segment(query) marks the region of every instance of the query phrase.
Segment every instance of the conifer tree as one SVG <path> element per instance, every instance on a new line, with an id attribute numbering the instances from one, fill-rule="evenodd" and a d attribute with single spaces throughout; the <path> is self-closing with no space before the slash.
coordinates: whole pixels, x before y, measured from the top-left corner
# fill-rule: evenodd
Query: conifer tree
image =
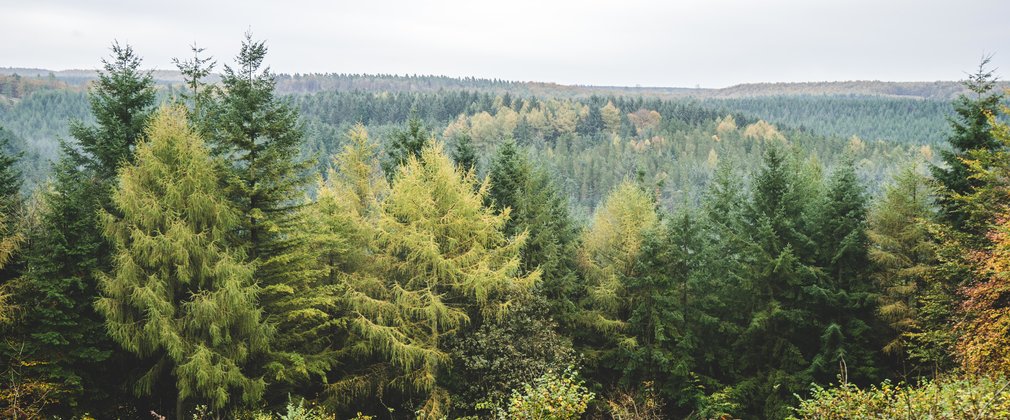
<path id="1" fill-rule="evenodd" d="M 696 407 L 699 391 L 695 369 L 693 331 L 707 309 L 702 304 L 703 292 L 699 257 L 702 253 L 700 226 L 687 210 L 664 222 L 662 227 L 647 233 L 639 260 L 639 274 L 625 280 L 627 293 L 633 303 L 628 318 L 628 332 L 634 336 L 637 345 L 625 348 L 620 364 L 623 368 L 622 382 L 625 386 L 638 388 L 647 382 L 666 404 L 666 412 L 669 416 L 686 415 Z"/>
<path id="2" fill-rule="evenodd" d="M 453 149 L 452 157 L 453 161 L 463 169 L 463 171 L 478 171 L 478 158 L 477 153 L 470 135 L 465 133 L 457 136 L 454 151 Z"/>
<path id="3" fill-rule="evenodd" d="M 845 374 L 850 381 L 879 381 L 878 361 L 875 356 L 878 352 L 880 337 L 875 334 L 879 329 L 873 302 L 878 298 L 868 273 L 868 241 L 866 235 L 866 200 L 863 188 L 858 181 L 852 159 L 845 159 L 834 170 L 827 182 L 827 186 L 816 221 L 819 250 L 818 267 L 824 271 L 817 286 L 821 288 L 820 301 L 815 303 L 814 310 L 823 327 L 822 344 L 812 362 L 812 371 L 820 381 L 829 381 L 837 377 L 839 362 L 851 366 Z"/>
<path id="4" fill-rule="evenodd" d="M 812 244 L 808 234 L 798 228 L 798 222 L 815 197 L 800 196 L 797 192 L 797 175 L 794 164 L 779 146 L 774 146 L 765 153 L 764 165 L 756 176 L 749 214 L 751 248 L 748 277 L 745 284 L 749 319 L 736 344 L 742 377 L 736 386 L 745 412 L 750 415 L 771 418 L 786 417 L 788 410 L 788 399 L 796 392 L 804 390 L 811 381 L 810 362 L 814 352 L 820 347 L 820 333 L 813 310 L 824 288 L 818 284 L 819 270 L 800 256 L 807 253 Z"/>
<path id="5" fill-rule="evenodd" d="M 410 117 L 405 128 L 396 130 L 393 134 L 386 148 L 386 158 L 382 163 L 382 168 L 386 175 L 388 180 L 392 181 L 399 166 L 404 164 L 412 157 L 419 158 L 423 149 L 431 140 L 431 135 L 424 126 L 421 120 L 418 116 L 416 110 L 412 109 Z"/>
<path id="6" fill-rule="evenodd" d="M 129 45 L 112 45 L 112 60 L 103 60 L 104 67 L 96 83 L 89 92 L 89 100 L 97 125 L 88 126 L 76 121 L 70 126 L 75 143 L 63 144 L 63 154 L 54 169 L 53 179 L 47 189 L 42 192 L 39 227 L 32 231 L 25 248 L 25 272 L 15 291 L 18 301 L 34 310 L 27 312 L 16 328 L 25 358 L 45 362 L 33 367 L 33 371 L 48 381 L 64 383 L 66 391 L 58 414 L 84 413 L 103 414 L 111 410 L 124 378 L 110 376 L 103 363 L 115 354 L 121 366 L 129 367 L 129 356 L 114 353 L 115 346 L 105 331 L 104 322 L 92 305 L 98 294 L 94 272 L 108 268 L 111 245 L 101 236 L 97 215 L 100 209 L 109 209 L 111 188 L 115 182 L 117 166 L 132 161 L 133 148 L 144 136 L 144 129 L 155 102 L 154 84 L 149 72 L 140 71 L 141 61 Z"/>
<path id="7" fill-rule="evenodd" d="M 23 152 L 16 152 L 12 147 L 11 143 L 12 137 L 7 130 L 0 126 L 0 213 L 10 216 L 22 204 L 21 193 L 23 182 L 23 175 L 18 166 L 24 155 Z"/>
<path id="8" fill-rule="evenodd" d="M 5 135 L 6 131 L 0 126 L 0 326 L 4 326 L 13 320 L 13 316 L 18 305 L 13 301 L 14 273 L 9 268 L 24 240 L 24 228 L 20 227 L 22 217 L 20 191 L 22 183 L 21 173 L 15 166 L 18 162 L 18 156 L 9 153 L 9 140 Z"/>
<path id="9" fill-rule="evenodd" d="M 565 328 L 570 328 L 576 311 L 576 304 L 580 298 L 576 276 L 576 260 L 578 231 L 569 213 L 568 204 L 555 187 L 545 169 L 534 166 L 526 152 L 513 142 L 508 141 L 500 147 L 491 163 L 488 175 L 490 185 L 487 202 L 499 211 L 510 209 L 505 231 L 510 237 L 528 231 L 527 243 L 522 252 L 522 268 L 526 273 L 539 269 L 542 274 L 541 291 L 551 307 L 551 313 Z"/>
<path id="10" fill-rule="evenodd" d="M 293 338 L 299 334 L 288 329 L 296 327 L 291 317 L 308 308 L 299 307 L 300 298 L 309 292 L 322 280 L 325 271 L 318 263 L 320 249 L 311 243 L 312 226 L 308 226 L 309 211 L 302 189 L 309 181 L 308 170 L 313 163 L 298 158 L 303 142 L 303 134 L 298 122 L 298 114 L 288 103 L 275 96 L 275 77 L 264 64 L 267 48 L 263 42 L 254 40 L 247 32 L 234 66 L 225 65 L 219 92 L 209 105 L 205 121 L 198 125 L 207 136 L 215 157 L 224 165 L 223 173 L 228 189 L 228 196 L 241 215 L 232 244 L 245 249 L 248 260 L 255 266 L 254 278 L 262 288 L 260 295 L 266 321 L 279 327 L 278 336 L 285 337 L 273 349 L 275 359 L 265 367 L 273 378 L 284 381 L 304 377 L 311 370 L 299 344 Z"/>
<path id="11" fill-rule="evenodd" d="M 226 239 L 240 221 L 217 182 L 219 178 L 205 144 L 190 128 L 183 108 L 162 108 L 148 128 L 149 139 L 138 146 L 135 163 L 124 166 L 120 172 L 119 185 L 111 197 L 117 213 L 104 213 L 101 217 L 104 233 L 114 244 L 113 270 L 99 277 L 102 292 L 96 308 L 106 317 L 109 334 L 125 349 L 155 363 L 137 384 L 136 391 L 142 394 L 151 393 L 164 368 L 172 373 L 177 391 L 175 413 L 177 418 L 183 418 L 186 400 L 207 403 L 217 411 L 239 401 L 250 405 L 261 399 L 265 383 L 263 379 L 248 376 L 245 365 L 248 359 L 268 348 L 269 328 L 262 322 L 252 266 L 234 249 L 228 247 Z"/>
<path id="12" fill-rule="evenodd" d="M 975 73 L 962 83 L 969 92 L 961 95 L 954 102 L 955 116 L 949 120 L 952 133 L 947 137 L 952 149 L 940 151 L 944 166 L 931 166 L 932 175 L 942 186 L 938 202 L 943 210 L 943 217 L 958 230 L 980 233 L 985 231 L 985 224 L 991 214 L 987 212 L 975 216 L 959 207 L 957 196 L 970 194 L 974 188 L 979 187 L 979 181 L 971 179 L 969 170 L 963 160 L 970 157 L 972 151 L 987 151 L 1005 147 L 993 137 L 990 116 L 997 114 L 1003 96 L 997 88 L 997 80 L 993 70 L 987 68 L 992 57 L 984 57 Z"/>
<path id="13" fill-rule="evenodd" d="M 367 236 L 370 255 L 367 267 L 347 277 L 347 298 L 352 314 L 350 318 L 353 353 L 367 356 L 346 367 L 357 367 L 330 388 L 334 395 L 345 400 L 350 396 L 383 395 L 396 390 L 406 397 L 404 404 L 426 416 L 447 415 L 451 402 L 442 382 L 442 372 L 450 363 L 445 343 L 465 325 L 477 325 L 489 318 L 500 319 L 528 296 L 540 273 L 519 274 L 519 254 L 526 238 L 525 233 L 511 239 L 502 232 L 509 213 L 497 215 L 483 204 L 488 187 L 485 182 L 475 193 L 473 174 L 463 174 L 444 153 L 440 142 L 425 146 L 420 157 L 411 157 L 399 168 L 388 196 L 382 202 L 374 221 L 374 234 Z M 411 401 L 411 394 L 420 399 Z"/>
<path id="14" fill-rule="evenodd" d="M 591 333 L 583 333 L 579 340 L 589 365 L 596 371 L 595 375 L 603 381 L 612 382 L 620 376 L 614 371 L 618 369 L 622 349 L 635 349 L 639 344 L 638 338 L 628 329 L 628 321 L 638 299 L 642 297 L 637 292 L 649 293 L 649 290 L 629 289 L 629 282 L 640 274 L 638 260 L 642 255 L 642 248 L 646 238 L 660 224 L 653 197 L 633 182 L 626 181 L 613 191 L 597 210 L 590 229 L 586 231 L 578 257 L 579 264 L 587 285 L 587 298 L 583 304 L 584 312 L 580 316 L 581 320 Z"/>
<path id="15" fill-rule="evenodd" d="M 924 326 L 920 318 L 921 298 L 928 289 L 930 267 L 935 264 L 935 247 L 930 237 L 926 224 L 934 219 L 932 204 L 933 190 L 924 176 L 918 173 L 914 167 L 909 166 L 902 169 L 885 189 L 883 195 L 871 210 L 868 219 L 869 228 L 867 233 L 870 243 L 868 258 L 874 264 L 873 277 L 880 291 L 877 313 L 889 326 L 892 332 L 889 339 L 883 348 L 884 352 L 901 356 L 903 360 L 918 353 L 927 344 L 917 342 Z"/>

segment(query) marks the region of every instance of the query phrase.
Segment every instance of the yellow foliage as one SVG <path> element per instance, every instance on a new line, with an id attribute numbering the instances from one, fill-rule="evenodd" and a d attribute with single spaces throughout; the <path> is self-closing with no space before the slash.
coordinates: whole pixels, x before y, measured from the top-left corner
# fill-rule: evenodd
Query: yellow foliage
<path id="1" fill-rule="evenodd" d="M 745 137 L 759 140 L 770 141 L 785 141 L 785 137 L 779 132 L 775 126 L 762 120 L 760 120 L 755 123 L 748 125 L 745 129 L 743 135 Z"/>
<path id="2" fill-rule="evenodd" d="M 724 135 L 728 133 L 735 132 L 738 128 L 734 118 L 732 115 L 728 115 L 720 120 L 716 128 L 716 132 L 720 135 Z"/>
<path id="3" fill-rule="evenodd" d="M 607 130 L 611 132 L 617 132 L 621 126 L 621 111 L 609 100 L 608 103 L 600 109 L 602 119 Z"/>

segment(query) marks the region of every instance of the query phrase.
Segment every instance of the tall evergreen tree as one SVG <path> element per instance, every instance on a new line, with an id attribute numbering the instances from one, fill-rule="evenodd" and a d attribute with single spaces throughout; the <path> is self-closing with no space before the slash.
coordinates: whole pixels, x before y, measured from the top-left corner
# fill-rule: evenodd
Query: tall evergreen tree
<path id="1" fill-rule="evenodd" d="M 786 417 L 791 396 L 805 389 L 811 381 L 810 362 L 814 351 L 820 347 L 821 332 L 812 309 L 823 289 L 818 284 L 819 270 L 801 257 L 812 245 L 808 232 L 801 231 L 797 226 L 803 215 L 816 198 L 798 195 L 796 166 L 779 146 L 774 146 L 765 153 L 764 165 L 755 177 L 753 194 L 749 211 L 749 237 L 752 242 L 750 269 L 745 287 L 748 298 L 749 319 L 735 346 L 740 356 L 740 373 L 742 377 L 736 387 L 744 412 L 749 415 L 770 418 Z"/>
<path id="2" fill-rule="evenodd" d="M 184 109 L 163 108 L 149 126 L 149 139 L 138 146 L 136 162 L 121 168 L 118 188 L 113 192 L 112 201 L 118 214 L 106 213 L 102 216 L 103 233 L 114 243 L 113 270 L 99 277 L 102 294 L 96 306 L 105 317 L 110 335 L 127 350 L 154 362 L 136 386 L 136 392 L 150 394 L 165 370 L 170 371 L 176 387 L 175 418 L 184 418 L 186 400 L 208 403 L 215 410 L 223 409 L 239 400 L 247 404 L 259 402 L 265 386 L 264 379 L 250 377 L 244 365 L 252 356 L 268 347 L 269 329 L 261 320 L 261 311 L 257 304 L 252 265 L 226 245 L 226 239 L 239 222 L 238 214 L 230 205 L 222 189 L 208 150 L 201 139 L 191 130 Z"/>
<path id="3" fill-rule="evenodd" d="M 452 155 L 453 161 L 465 171 L 478 171 L 478 158 L 477 153 L 470 135 L 465 133 L 457 136 L 454 149 Z"/>
<path id="4" fill-rule="evenodd" d="M 529 236 L 522 252 L 522 268 L 526 273 L 539 269 L 542 273 L 542 281 L 539 288 L 551 307 L 551 313 L 565 328 L 571 328 L 580 297 L 577 283 L 576 258 L 579 232 L 569 213 L 568 204 L 554 185 L 547 171 L 533 164 L 525 151 L 511 141 L 507 141 L 500 147 L 492 161 L 488 175 L 490 186 L 487 197 L 488 204 L 495 207 L 499 212 L 508 208 L 510 217 L 505 226 L 506 235 L 513 236 L 526 232 Z"/>
<path id="5" fill-rule="evenodd" d="M 827 188 L 816 219 L 819 261 L 818 265 L 824 273 L 819 283 L 821 300 L 815 304 L 814 311 L 823 327 L 821 347 L 812 362 L 812 370 L 819 381 L 830 381 L 838 375 L 840 362 L 850 367 L 845 373 L 849 380 L 860 382 L 880 380 L 879 363 L 875 356 L 879 351 L 880 331 L 875 313 L 876 288 L 869 277 L 868 244 L 865 224 L 867 210 L 864 190 L 857 178 L 853 161 L 845 158 L 834 170 L 827 182 Z"/>
<path id="6" fill-rule="evenodd" d="M 109 208 L 111 187 L 115 184 L 117 165 L 131 162 L 134 145 L 141 140 L 155 101 L 154 83 L 149 73 L 140 70 L 141 60 L 130 47 L 117 44 L 112 45 L 112 60 L 103 60 L 104 68 L 89 94 L 91 110 L 97 122 L 97 126 L 87 126 L 79 122 L 72 123 L 71 132 L 76 142 L 63 145 L 63 155 L 54 170 L 53 181 L 43 193 L 39 228 L 33 230 L 25 249 L 25 273 L 16 290 L 18 300 L 34 310 L 27 312 L 16 328 L 26 357 L 42 362 L 33 369 L 46 380 L 65 384 L 67 395 L 62 396 L 61 414 L 90 412 L 98 414 L 125 410 L 114 406 L 123 378 L 109 376 L 104 364 L 116 348 L 105 332 L 104 322 L 92 305 L 98 294 L 94 272 L 109 268 L 111 245 L 101 236 L 97 215 L 99 210 Z M 124 356 L 119 362 L 128 367 L 129 358 Z"/>
<path id="7" fill-rule="evenodd" d="M 298 158 L 303 142 L 303 134 L 298 122 L 298 114 L 288 103 L 275 96 L 275 77 L 263 63 L 268 49 L 262 41 L 254 41 L 247 32 L 234 66 L 225 65 L 219 93 L 210 106 L 203 126 L 214 154 L 223 165 L 229 197 L 240 214 L 241 223 L 237 227 L 234 245 L 245 248 L 248 260 L 255 266 L 254 279 L 263 288 L 260 297 L 267 321 L 279 327 L 279 336 L 289 338 L 297 334 L 289 316 L 301 309 L 298 305 L 299 298 L 316 286 L 325 273 L 318 263 L 320 249 L 313 247 L 310 238 L 311 228 L 306 225 L 307 210 L 303 189 L 307 184 L 311 162 Z M 275 349 L 276 362 L 266 366 L 273 377 L 284 380 L 305 376 L 307 367 L 296 342 L 284 340 Z"/>
<path id="8" fill-rule="evenodd" d="M 412 157 L 419 158 L 423 149 L 431 140 L 431 135 L 425 127 L 417 114 L 416 109 L 412 109 L 409 120 L 404 128 L 395 131 L 386 146 L 386 158 L 382 163 L 382 167 L 386 175 L 388 180 L 392 181 L 395 175 L 397 168 L 405 163 Z"/>
<path id="9" fill-rule="evenodd" d="M 942 206 L 944 218 L 959 230 L 979 233 L 985 230 L 988 214 L 981 214 L 974 217 L 959 206 L 956 196 L 969 194 L 979 185 L 979 181 L 971 179 L 969 170 L 963 159 L 970 159 L 971 152 L 993 150 L 1004 146 L 993 137 L 990 116 L 995 115 L 1003 96 L 997 88 L 997 79 L 994 74 L 994 70 L 988 69 L 991 57 L 984 57 L 976 71 L 962 83 L 969 92 L 959 96 L 954 102 L 955 116 L 949 120 L 952 133 L 947 137 L 952 149 L 941 151 L 943 166 L 935 166 L 931 168 L 933 176 L 942 186 L 938 203 Z"/>
<path id="10" fill-rule="evenodd" d="M 19 167 L 20 161 L 24 156 L 23 152 L 18 152 L 14 150 L 12 145 L 13 135 L 7 130 L 0 126 L 0 212 L 9 216 L 13 212 L 22 204 L 21 193 L 23 182 L 23 175 Z"/>
<path id="11" fill-rule="evenodd" d="M 687 210 L 664 222 L 664 226 L 647 234 L 639 261 L 639 274 L 626 279 L 626 287 L 634 303 L 628 317 L 628 330 L 635 338 L 635 345 L 624 347 L 624 356 L 620 363 L 624 370 L 622 381 L 625 386 L 638 388 L 647 382 L 666 403 L 666 414 L 672 417 L 687 415 L 697 407 L 700 389 L 695 372 L 694 347 L 696 343 L 693 334 L 699 320 L 705 318 L 700 300 L 704 294 L 700 269 L 702 250 L 700 226 Z"/>

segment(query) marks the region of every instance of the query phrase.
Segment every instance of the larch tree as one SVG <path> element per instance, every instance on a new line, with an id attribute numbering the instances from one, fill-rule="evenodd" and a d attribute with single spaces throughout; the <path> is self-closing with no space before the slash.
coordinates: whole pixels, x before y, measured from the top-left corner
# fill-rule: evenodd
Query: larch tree
<path id="1" fill-rule="evenodd" d="M 485 319 L 500 319 L 529 295 L 539 276 L 538 270 L 528 274 L 520 274 L 520 252 L 526 240 L 525 234 L 510 238 L 503 232 L 509 213 L 498 215 L 483 204 L 488 187 L 486 182 L 474 192 L 472 174 L 464 174 L 444 153 L 442 143 L 431 143 L 423 149 L 419 157 L 410 157 L 397 170 L 388 196 L 382 201 L 367 245 L 371 254 L 366 268 L 347 277 L 347 298 L 351 313 L 351 345 L 363 358 L 351 366 L 359 367 L 334 384 L 333 392 L 343 398 L 365 395 L 382 395 L 388 391 L 397 391 L 406 397 L 403 404 L 427 418 L 447 415 L 451 402 L 443 384 L 443 372 L 451 363 L 445 343 L 467 325 L 480 325 Z"/>
<path id="2" fill-rule="evenodd" d="M 246 364 L 253 356 L 267 350 L 270 330 L 261 318 L 252 266 L 237 249 L 229 247 L 227 238 L 240 222 L 239 214 L 227 200 L 208 149 L 201 138 L 192 131 L 183 108 L 161 108 L 148 129 L 148 139 L 137 147 L 136 162 L 121 167 L 118 187 L 111 196 L 116 213 L 104 213 L 101 218 L 104 234 L 114 245 L 112 270 L 99 276 L 101 294 L 96 306 L 105 318 L 109 334 L 124 348 L 154 363 L 137 384 L 135 390 L 142 394 L 151 393 L 164 368 L 172 374 L 176 388 L 175 418 L 183 418 L 186 401 L 209 404 L 214 410 L 224 410 L 239 401 L 250 405 L 262 398 L 265 380 L 248 375 Z"/>
<path id="3" fill-rule="evenodd" d="M 647 236 L 661 224 L 653 196 L 638 185 L 626 180 L 610 194 L 597 210 L 592 220 L 592 225 L 585 233 L 578 256 L 578 262 L 584 277 L 587 291 L 582 313 L 579 317 L 587 331 L 577 338 L 587 361 L 603 382 L 614 382 L 619 376 L 614 371 L 622 351 L 632 350 L 639 345 L 639 340 L 627 327 L 632 313 L 635 309 L 636 291 L 648 292 L 648 290 L 629 288 L 629 281 L 639 275 L 639 261 Z"/>
<path id="4" fill-rule="evenodd" d="M 917 343 L 917 337 L 923 332 L 920 317 L 920 299 L 927 288 L 931 266 L 935 263 L 935 248 L 926 224 L 934 219 L 933 198 L 934 189 L 930 186 L 927 178 L 918 172 L 915 167 L 909 166 L 902 169 L 885 189 L 883 195 L 870 210 L 868 217 L 868 257 L 874 266 L 872 274 L 879 290 L 877 313 L 890 327 L 891 333 L 883 349 L 887 354 L 897 354 L 903 358 L 916 353 L 923 343 Z"/>

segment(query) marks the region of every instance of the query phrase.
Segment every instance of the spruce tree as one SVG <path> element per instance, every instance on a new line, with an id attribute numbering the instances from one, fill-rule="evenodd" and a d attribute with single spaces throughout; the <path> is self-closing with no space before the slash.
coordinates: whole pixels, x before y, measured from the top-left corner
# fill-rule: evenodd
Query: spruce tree
<path id="1" fill-rule="evenodd" d="M 415 109 L 412 109 L 409 120 L 404 128 L 396 130 L 393 134 L 386 147 L 386 158 L 382 163 L 382 167 L 386 175 L 388 180 L 392 181 L 395 175 L 397 168 L 405 163 L 412 157 L 419 158 L 423 149 L 431 140 L 431 135 L 424 126 Z"/>
<path id="2" fill-rule="evenodd" d="M 819 267 L 824 273 L 818 286 L 822 288 L 819 304 L 815 305 L 815 312 L 823 326 L 822 345 L 812 362 L 812 370 L 819 381 L 826 382 L 836 378 L 840 362 L 850 366 L 845 373 L 848 379 L 857 382 L 877 382 L 880 378 L 880 363 L 877 357 L 881 339 L 873 303 L 877 298 L 876 290 L 869 276 L 868 245 L 866 230 L 866 200 L 864 190 L 857 178 L 853 161 L 847 158 L 836 167 L 827 182 L 827 188 L 817 218 L 819 253 Z"/>
<path id="3" fill-rule="evenodd" d="M 500 212 L 509 209 L 509 218 L 505 228 L 506 234 L 512 236 L 528 231 L 527 243 L 522 252 L 522 268 L 526 273 L 538 269 L 543 273 L 539 289 L 548 301 L 552 315 L 560 322 L 563 328 L 572 328 L 577 304 L 580 298 L 576 276 L 576 257 L 579 232 L 569 213 L 568 204 L 554 185 L 546 170 L 535 165 L 530 160 L 527 152 L 511 141 L 507 141 L 498 150 L 491 163 L 488 175 L 490 186 L 487 197 L 488 204 Z"/>
<path id="4" fill-rule="evenodd" d="M 984 57 L 975 73 L 971 74 L 962 84 L 969 92 L 961 95 L 953 102 L 955 114 L 949 121 L 952 132 L 948 138 L 952 150 L 941 150 L 942 166 L 931 166 L 932 176 L 942 186 L 938 203 L 942 206 L 944 219 L 959 230 L 977 233 L 984 232 L 989 213 L 974 215 L 959 206 L 957 196 L 970 194 L 981 182 L 970 178 L 970 171 L 963 160 L 970 159 L 972 151 L 988 151 L 1005 147 L 993 137 L 990 116 L 997 114 L 1003 96 L 997 87 L 997 80 L 993 70 L 987 68 L 992 57 Z"/>
<path id="5" fill-rule="evenodd" d="M 60 414 L 82 413 L 107 414 L 112 410 L 121 411 L 123 407 L 113 407 L 125 378 L 109 376 L 105 363 L 114 355 L 115 346 L 106 333 L 103 319 L 94 309 L 93 303 L 98 294 L 94 273 L 109 268 L 111 245 L 102 237 L 97 217 L 98 210 L 110 208 L 110 191 L 115 182 L 117 165 L 131 162 L 133 146 L 144 137 L 144 129 L 155 102 L 154 84 L 149 72 L 140 71 L 141 61 L 129 45 L 112 45 L 112 60 L 105 60 L 98 80 L 89 91 L 89 100 L 97 125 L 91 127 L 76 121 L 70 127 L 75 142 L 62 144 L 63 154 L 54 169 L 53 179 L 41 195 L 40 226 L 32 230 L 25 249 L 25 272 L 15 292 L 19 301 L 35 310 L 27 312 L 15 329 L 26 359 L 44 362 L 32 367 L 33 374 L 42 376 L 45 380 L 64 383 L 66 393 L 61 396 L 62 404 L 54 409 Z M 115 354 L 119 365 L 129 369 L 129 356 Z"/>
<path id="6" fill-rule="evenodd" d="M 254 264 L 256 282 L 263 288 L 260 295 L 267 321 L 279 329 L 278 335 L 285 338 L 274 349 L 274 359 L 264 366 L 273 377 L 285 381 L 305 377 L 309 370 L 300 344 L 290 338 L 296 335 L 292 315 L 305 308 L 299 307 L 300 297 L 312 291 L 324 274 L 324 269 L 317 264 L 320 250 L 312 246 L 306 199 L 302 190 L 307 184 L 311 162 L 298 158 L 304 137 L 298 122 L 298 114 L 288 103 L 275 96 L 275 77 L 264 64 L 267 48 L 263 42 L 255 41 L 247 32 L 234 66 L 225 65 L 219 92 L 210 104 L 204 122 L 198 125 L 207 136 L 217 162 L 221 162 L 228 195 L 241 217 L 233 239 L 233 245 L 245 249 L 248 261 Z"/>
<path id="7" fill-rule="evenodd" d="M 778 146 L 773 146 L 765 152 L 764 164 L 755 177 L 753 194 L 749 210 L 750 269 L 744 286 L 748 299 L 749 320 L 734 346 L 739 355 L 739 372 L 742 376 L 736 386 L 744 412 L 752 416 L 771 418 L 786 417 L 792 393 L 804 391 L 813 379 L 808 369 L 814 352 L 820 347 L 821 332 L 813 311 L 824 288 L 818 284 L 819 270 L 803 257 L 813 245 L 808 233 L 798 228 L 800 219 L 817 197 L 805 197 L 798 194 L 796 163 Z"/>
<path id="8" fill-rule="evenodd" d="M 12 264 L 24 240 L 23 216 L 20 192 L 22 182 L 21 173 L 17 166 L 20 155 L 11 153 L 9 132 L 0 126 L 0 327 L 12 321 L 15 310 L 18 306 L 12 295 L 15 279 L 17 272 L 11 269 Z"/>
<path id="9" fill-rule="evenodd" d="M 23 176 L 19 166 L 24 154 L 13 149 L 11 142 L 14 138 L 12 133 L 0 126 L 0 213 L 9 216 L 22 204 L 21 193 L 23 182 Z"/>
<path id="10" fill-rule="evenodd" d="M 153 363 L 148 371 L 136 385 L 136 392 L 150 394 L 165 369 L 172 374 L 176 389 L 175 418 L 183 418 L 187 401 L 209 404 L 214 410 L 222 410 L 239 401 L 248 405 L 260 401 L 265 385 L 264 379 L 249 376 L 244 365 L 252 356 L 268 348 L 269 330 L 262 320 L 256 297 L 258 289 L 253 280 L 253 267 L 234 249 L 227 246 L 227 238 L 239 222 L 239 217 L 226 198 L 208 150 L 201 139 L 190 128 L 183 108 L 163 108 L 148 127 L 149 139 L 138 146 L 135 163 L 121 167 L 118 188 L 113 192 L 112 200 L 116 213 L 104 213 L 101 218 L 104 234 L 114 243 L 113 270 L 99 277 L 101 295 L 96 307 L 105 318 L 110 335 L 124 348 Z"/>
<path id="11" fill-rule="evenodd" d="M 619 365 L 623 367 L 622 385 L 633 389 L 648 386 L 666 403 L 665 412 L 670 417 L 687 415 L 697 406 L 700 390 L 695 372 L 696 364 L 694 357 L 695 338 L 693 332 L 699 321 L 705 318 L 703 302 L 704 296 L 699 257 L 703 255 L 699 224 L 686 209 L 679 214 L 664 221 L 663 226 L 646 234 L 639 263 L 638 274 L 627 278 L 625 287 L 632 303 L 628 317 L 628 331 L 635 339 L 635 346 L 622 346 L 623 354 Z"/>
<path id="12" fill-rule="evenodd" d="M 478 171 L 478 158 L 477 153 L 470 135 L 465 133 L 457 136 L 455 142 L 455 147 L 452 153 L 452 160 L 465 171 Z"/>

